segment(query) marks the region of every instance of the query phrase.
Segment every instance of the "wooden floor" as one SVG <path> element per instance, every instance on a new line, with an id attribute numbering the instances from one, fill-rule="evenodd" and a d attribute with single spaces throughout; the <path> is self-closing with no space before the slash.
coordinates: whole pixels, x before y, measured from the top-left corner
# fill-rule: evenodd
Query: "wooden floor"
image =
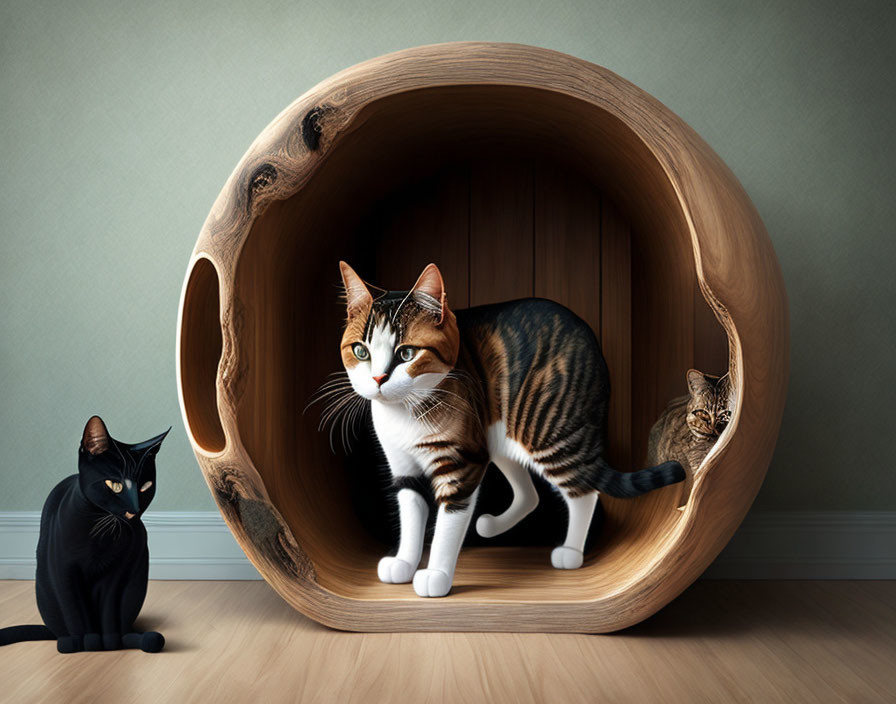
<path id="1" fill-rule="evenodd" d="M 133 651 L 58 655 L 52 642 L 20 643 L 0 649 L 0 702 L 280 702 L 525 702 L 896 702 L 896 582 L 755 582 L 699 581 L 661 613 L 638 626 L 613 635 L 467 634 L 355 634 L 328 630 L 294 612 L 263 582 L 151 582 L 140 625 L 163 632 L 168 642 L 163 653 L 151 655 Z M 0 625 L 39 623 L 31 581 L 0 581 Z"/>

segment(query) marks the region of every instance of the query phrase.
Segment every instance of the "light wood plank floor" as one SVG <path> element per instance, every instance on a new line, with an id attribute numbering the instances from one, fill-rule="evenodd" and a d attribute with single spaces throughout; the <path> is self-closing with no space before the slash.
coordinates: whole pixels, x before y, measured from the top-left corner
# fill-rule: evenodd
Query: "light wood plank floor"
<path id="1" fill-rule="evenodd" d="M 699 581 L 657 616 L 621 633 L 601 636 L 520 634 L 358 634 L 333 631 L 308 620 L 287 606 L 264 582 L 155 582 L 151 582 L 140 626 L 161 631 L 167 637 L 166 651 L 155 655 L 132 651 L 59 655 L 53 642 L 18 643 L 0 649 L 0 700 L 12 702 L 316 702 L 584 702 L 896 702 L 896 582 L 755 582 Z M 39 622 L 31 581 L 0 581 L 0 625 Z"/>

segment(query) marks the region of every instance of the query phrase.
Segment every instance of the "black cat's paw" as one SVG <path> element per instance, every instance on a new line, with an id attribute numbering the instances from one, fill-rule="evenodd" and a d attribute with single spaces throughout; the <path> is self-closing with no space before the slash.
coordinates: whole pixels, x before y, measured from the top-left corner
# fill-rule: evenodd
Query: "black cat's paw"
<path id="1" fill-rule="evenodd" d="M 142 634 L 141 645 L 141 649 L 146 652 L 153 653 L 159 652 L 164 648 L 165 640 L 161 633 L 151 631 L 147 631 Z"/>
<path id="2" fill-rule="evenodd" d="M 78 636 L 60 636 L 57 640 L 57 649 L 59 653 L 65 653 L 63 654 L 78 652 L 83 650 L 83 646 L 82 639 Z"/>
<path id="3" fill-rule="evenodd" d="M 120 634 L 116 633 L 104 633 L 102 635 L 103 649 L 109 651 L 122 649 L 122 639 Z"/>
<path id="4" fill-rule="evenodd" d="M 83 636 L 83 649 L 86 651 L 103 651 L 103 636 L 97 633 L 88 633 Z"/>

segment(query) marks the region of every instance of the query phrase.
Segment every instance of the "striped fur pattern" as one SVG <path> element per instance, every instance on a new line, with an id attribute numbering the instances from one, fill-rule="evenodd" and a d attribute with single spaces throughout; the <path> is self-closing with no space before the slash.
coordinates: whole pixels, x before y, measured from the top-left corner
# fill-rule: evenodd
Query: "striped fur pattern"
<path id="1" fill-rule="evenodd" d="M 605 460 L 610 381 L 598 341 L 588 325 L 567 308 L 545 299 L 525 299 L 453 312 L 448 307 L 442 278 L 435 264 L 428 265 L 410 291 L 388 292 L 368 287 L 347 264 L 341 263 L 348 315 L 340 350 L 348 379 L 337 380 L 323 393 L 331 395 L 331 410 L 369 400 L 374 426 L 394 479 L 403 524 L 399 555 L 380 561 L 380 578 L 388 582 L 412 581 L 421 596 L 443 596 L 450 588 L 456 559 L 486 467 L 493 462 L 512 485 L 514 496 L 511 506 L 499 516 L 481 515 L 476 523 L 478 533 L 489 538 L 507 530 L 533 510 L 538 501 L 530 473 L 541 475 L 558 489 L 570 508 L 567 540 L 551 554 L 555 568 L 580 567 L 584 542 L 599 492 L 628 498 L 684 479 L 684 473 L 678 461 L 627 474 L 616 471 Z M 421 525 L 421 503 L 406 497 L 421 480 L 429 483 L 439 508 L 429 568 L 413 574 L 422 548 L 422 535 L 405 536 L 405 523 Z"/>
<path id="2" fill-rule="evenodd" d="M 672 400 L 651 429 L 648 444 L 648 462 L 678 461 L 692 472 L 696 471 L 730 421 L 736 404 L 736 397 L 728 374 L 718 377 L 692 369 L 687 372 L 687 379 L 689 394 Z"/>

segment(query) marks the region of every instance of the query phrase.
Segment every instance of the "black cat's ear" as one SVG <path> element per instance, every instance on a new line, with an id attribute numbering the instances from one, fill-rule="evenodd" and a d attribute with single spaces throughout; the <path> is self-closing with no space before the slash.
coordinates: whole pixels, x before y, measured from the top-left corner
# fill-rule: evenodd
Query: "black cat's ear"
<path id="1" fill-rule="evenodd" d="M 84 429 L 81 442 L 81 449 L 95 456 L 103 453 L 107 451 L 110 445 L 111 440 L 107 429 L 102 419 L 98 416 L 92 416 L 88 421 Z"/>
<path id="2" fill-rule="evenodd" d="M 339 264 L 345 291 L 345 296 L 348 314 L 349 319 L 364 309 L 373 302 L 373 297 L 365 284 L 352 268 L 345 261 L 340 261 Z"/>
<path id="3" fill-rule="evenodd" d="M 444 319 L 446 304 L 446 293 L 442 276 L 438 268 L 433 262 L 426 266 L 411 290 L 414 292 L 419 292 L 427 295 L 434 299 L 439 307 L 439 319 L 437 325 L 441 325 Z"/>
<path id="4" fill-rule="evenodd" d="M 150 450 L 154 453 L 158 451 L 162 442 L 170 431 L 171 427 L 169 429 L 155 437 L 140 443 L 130 446 L 130 450 L 138 453 Z"/>

